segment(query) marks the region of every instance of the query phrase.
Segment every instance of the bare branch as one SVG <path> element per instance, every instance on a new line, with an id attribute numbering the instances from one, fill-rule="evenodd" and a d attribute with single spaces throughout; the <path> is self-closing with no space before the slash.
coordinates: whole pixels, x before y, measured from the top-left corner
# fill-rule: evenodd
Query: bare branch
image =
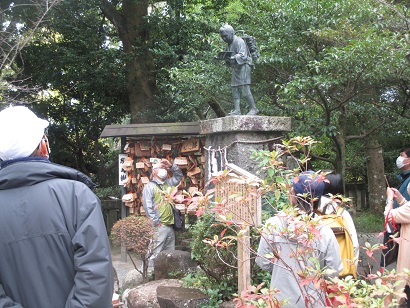
<path id="1" fill-rule="evenodd" d="M 25 86 L 20 86 L 21 82 L 16 81 L 15 77 L 18 73 L 13 65 L 23 49 L 32 39 L 36 32 L 41 26 L 50 10 L 62 0 L 27 0 L 27 2 L 18 4 L 11 3 L 0 8 L 0 19 L 2 28 L 0 32 L 0 97 L 4 96 L 7 92 L 7 99 L 8 103 L 23 103 L 16 98 L 23 93 L 33 93 L 35 89 L 30 89 Z M 16 11 L 23 7 L 29 7 L 34 13 L 35 18 L 24 20 L 16 19 L 13 15 Z"/>
<path id="2" fill-rule="evenodd" d="M 358 135 L 354 135 L 346 136 L 346 141 L 361 139 L 362 139 L 366 138 L 372 134 L 376 131 L 383 127 L 386 122 L 386 119 L 382 119 L 384 120 L 380 122 L 380 123 L 371 129 L 367 131 L 362 134 Z"/>

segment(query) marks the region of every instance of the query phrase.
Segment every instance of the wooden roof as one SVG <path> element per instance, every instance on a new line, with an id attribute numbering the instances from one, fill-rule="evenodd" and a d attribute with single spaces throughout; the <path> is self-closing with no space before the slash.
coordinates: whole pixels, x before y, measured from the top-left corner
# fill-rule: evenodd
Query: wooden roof
<path id="1" fill-rule="evenodd" d="M 101 138 L 114 137 L 134 137 L 147 136 L 184 135 L 200 135 L 200 127 L 199 122 L 179 122 L 175 123 L 161 123 L 139 124 L 113 125 L 106 125 L 100 136 Z"/>

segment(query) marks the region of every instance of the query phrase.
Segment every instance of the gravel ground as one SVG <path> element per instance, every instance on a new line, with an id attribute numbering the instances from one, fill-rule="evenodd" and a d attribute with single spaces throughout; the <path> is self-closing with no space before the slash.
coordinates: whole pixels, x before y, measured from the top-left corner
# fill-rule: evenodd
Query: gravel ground
<path id="1" fill-rule="evenodd" d="M 125 278 L 128 272 L 134 269 L 135 269 L 134 265 L 129 257 L 130 256 L 126 256 L 126 261 L 124 262 L 121 257 L 121 251 L 119 247 L 112 247 L 111 250 L 113 265 L 117 273 L 117 275 L 119 283 L 119 288 L 121 288 Z M 138 262 L 136 266 L 141 266 L 141 261 L 137 260 L 134 260 L 134 262 Z"/>

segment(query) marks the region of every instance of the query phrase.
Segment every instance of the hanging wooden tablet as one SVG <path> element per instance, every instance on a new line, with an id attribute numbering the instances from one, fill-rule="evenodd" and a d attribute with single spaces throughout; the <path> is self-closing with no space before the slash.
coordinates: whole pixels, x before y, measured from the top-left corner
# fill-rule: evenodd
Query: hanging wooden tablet
<path id="1" fill-rule="evenodd" d="M 199 138 L 192 138 L 182 142 L 180 153 L 188 153 L 195 152 L 199 150 L 200 146 Z"/>
<path id="2" fill-rule="evenodd" d="M 146 156 L 144 157 L 150 156 L 151 152 L 150 151 L 149 145 L 148 147 L 144 142 L 140 143 L 136 143 L 135 146 L 135 151 L 134 155 L 138 157 L 139 157 Z"/>

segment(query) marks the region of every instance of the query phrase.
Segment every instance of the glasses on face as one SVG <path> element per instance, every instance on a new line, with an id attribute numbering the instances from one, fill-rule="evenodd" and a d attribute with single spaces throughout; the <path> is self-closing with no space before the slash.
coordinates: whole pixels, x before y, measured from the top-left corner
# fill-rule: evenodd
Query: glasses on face
<path id="1" fill-rule="evenodd" d="M 43 136 L 42 140 L 45 142 L 47 149 L 48 154 L 50 154 L 51 150 L 50 149 L 48 140 L 46 132 Z"/>

